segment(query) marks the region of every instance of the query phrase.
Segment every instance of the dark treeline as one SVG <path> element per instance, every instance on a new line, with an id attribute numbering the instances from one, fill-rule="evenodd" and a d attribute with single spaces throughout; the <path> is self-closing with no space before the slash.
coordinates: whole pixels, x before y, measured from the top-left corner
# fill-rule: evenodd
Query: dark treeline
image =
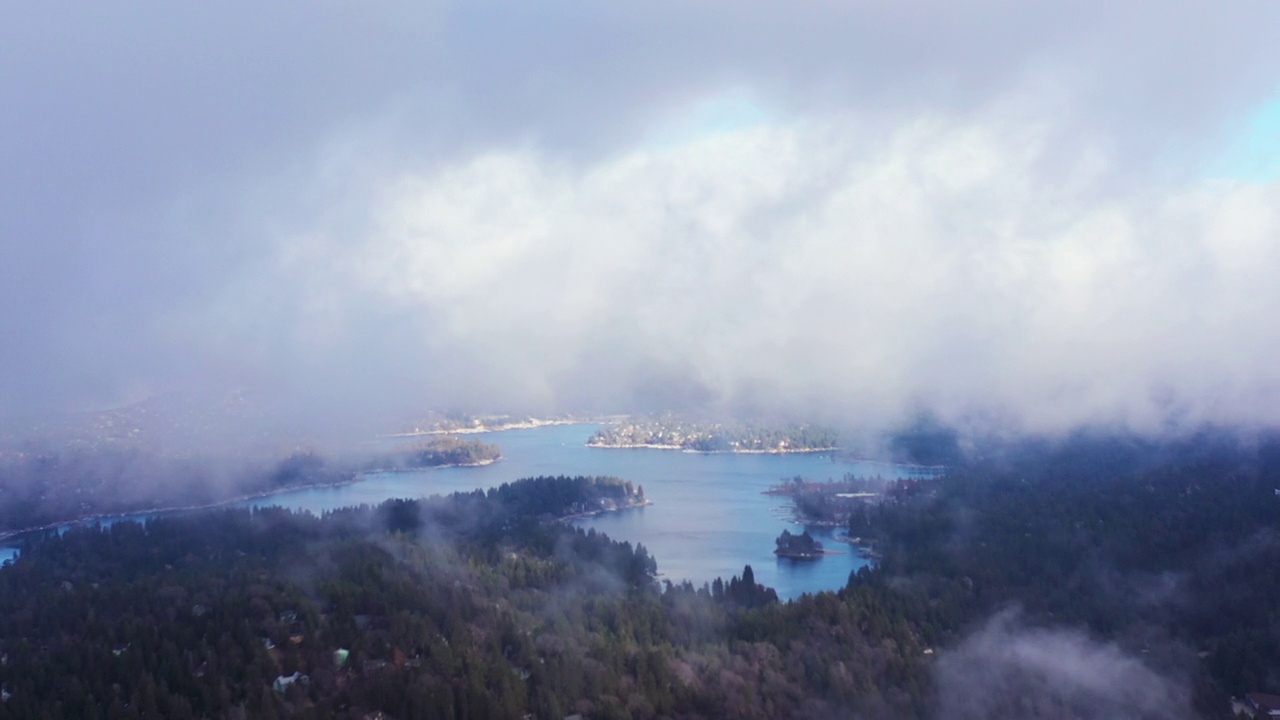
<path id="1" fill-rule="evenodd" d="M 248 495 L 266 494 L 292 488 L 349 482 L 356 476 L 353 470 L 309 452 L 300 452 L 271 463 L 215 472 L 196 460 L 174 458 L 137 448 L 121 447 L 117 448 L 70 448 L 13 453 L 0 457 L 0 532 L 37 527 L 93 516 L 133 513 L 165 508 L 213 504 Z"/>
<path id="2" fill-rule="evenodd" d="M 1280 444 L 1208 435 L 1164 445 L 1081 436 L 1054 443 L 1026 443 L 956 465 L 947 476 L 907 484 L 849 518 L 851 533 L 870 540 L 884 559 L 837 591 L 783 603 L 746 568 L 740 576 L 702 586 L 655 582 L 656 564 L 646 551 L 555 520 L 589 509 L 624 507 L 642 497 L 642 491 L 613 478 L 541 478 L 426 501 L 396 501 L 314 517 L 275 510 L 205 512 L 100 530 L 83 528 L 37 540 L 0 579 L 0 717 L 360 717 L 380 711 L 392 717 L 562 717 L 577 712 L 591 718 L 797 717 L 876 718 L 942 717 L 950 706 L 942 669 L 992 617 L 1015 605 L 1028 626 L 1069 630 L 1117 647 L 1128 657 L 1188 688 L 1199 716 L 1227 717 L 1227 696 L 1275 689 L 1280 675 L 1280 630 L 1274 619 L 1280 590 Z M 1043 699 L 1009 684 L 999 717 L 1025 717 L 1037 701 L 1089 718 L 1088 698 Z"/>
<path id="3" fill-rule="evenodd" d="M 210 505 L 246 496 L 263 495 L 291 489 L 344 483 L 356 480 L 359 472 L 382 469 L 418 469 L 449 465 L 477 465 L 499 460 L 499 449 L 491 444 L 449 436 L 407 446 L 402 450 L 338 462 L 310 451 L 297 452 L 278 460 L 233 468 L 227 463 L 216 472 L 197 460 L 170 457 L 134 447 L 41 449 L 0 455 L 0 532 L 40 527 L 96 516 L 139 513 L 158 509 Z"/>
<path id="4" fill-rule="evenodd" d="M 849 534 L 871 539 L 883 556 L 876 573 L 918 584 L 942 617 L 942 639 L 1003 607 L 1018 606 L 1031 621 L 1046 625 L 1083 628 L 1158 666 L 1167 660 L 1193 683 L 1197 711 L 1206 716 L 1224 716 L 1227 696 L 1280 689 L 1280 626 L 1275 622 L 1280 583 L 1280 442 L 1273 437 L 1244 440 L 1232 434 L 1207 432 L 1174 444 L 1078 435 L 1060 443 L 1027 443 L 954 468 L 942 482 L 923 481 L 912 492 L 859 508 L 850 519 Z"/>
<path id="5" fill-rule="evenodd" d="M 189 717 L 361 717 L 379 710 L 393 717 L 554 718 L 581 711 L 590 717 L 728 717 L 849 716 L 912 717 L 923 711 L 926 682 L 918 643 L 892 590 L 871 581 L 844 593 L 783 605 L 745 569 L 742 576 L 696 589 L 690 584 L 658 586 L 654 561 L 644 549 L 548 520 L 607 499 L 639 496 L 639 489 L 609 478 L 540 478 L 426 501 L 399 501 L 313 516 L 280 510 L 222 510 L 52 534 L 33 541 L 14 564 L 0 572 L 0 717 L 180 718 Z"/>
<path id="6" fill-rule="evenodd" d="M 822 556 L 823 551 L 823 545 L 815 540 L 807 531 L 794 535 L 785 529 L 777 539 L 775 553 L 781 556 L 797 558 L 809 558 Z"/>
<path id="7" fill-rule="evenodd" d="M 435 437 L 427 441 L 410 444 L 398 451 L 383 454 L 367 463 L 370 468 L 385 469 L 414 469 L 454 465 L 477 465 L 491 463 L 501 458 L 499 447 L 476 440 L 465 440 L 455 436 Z"/>

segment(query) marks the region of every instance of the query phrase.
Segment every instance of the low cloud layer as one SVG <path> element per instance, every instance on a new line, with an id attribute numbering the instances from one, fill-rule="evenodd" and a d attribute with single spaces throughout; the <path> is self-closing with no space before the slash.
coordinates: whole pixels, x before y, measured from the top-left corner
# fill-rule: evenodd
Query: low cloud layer
<path id="1" fill-rule="evenodd" d="M 1113 645 L 1097 643 L 1076 632 L 1026 628 L 1015 615 L 1000 614 L 955 649 L 943 655 L 936 668 L 942 715 L 963 720 L 998 720 L 1006 718 L 1113 718 L 1117 720 L 1175 719 L 1195 717 L 1186 684 L 1165 677 Z"/>
<path id="2" fill-rule="evenodd" d="M 947 6 L 857 4 L 780 10 L 769 4 L 647 5 L 624 10 L 561 2 L 521 8 L 482 4 L 265 11 L 251 6 L 66 14 L 44 6 L 3 10 L 0 91 L 6 98 L 0 164 L 0 406 L 7 418 L 112 405 L 171 390 L 215 398 L 244 389 L 274 407 L 283 424 L 375 424 L 429 407 L 526 411 L 699 409 L 782 414 L 882 427 L 927 409 L 948 420 L 1043 431 L 1104 422 L 1155 432 L 1205 422 L 1279 422 L 1275 272 L 1280 269 L 1280 181 L 1236 176 L 1223 162 L 1256 112 L 1279 92 L 1280 8 L 1265 1 L 1215 9 L 1188 3 L 1119 11 L 1100 3 L 1056 3 L 1025 10 L 987 1 Z M 698 110 L 732 97 L 713 124 Z"/>
<path id="3" fill-rule="evenodd" d="M 465 367 L 443 369 L 498 394 L 537 403 L 604 398 L 625 406 L 666 391 L 685 399 L 751 403 L 798 412 L 810 407 L 886 420 L 915 402 L 954 420 L 992 408 L 1039 429 L 1103 419 L 1157 427 L 1166 420 L 1272 420 L 1280 374 L 1268 359 L 1280 346 L 1268 317 L 1280 298 L 1265 269 L 1278 267 L 1280 188 L 1232 184 L 1186 187 L 1154 196 L 1146 189 L 1098 194 L 1096 184 L 1110 172 L 1105 158 L 1089 154 L 1047 176 L 1039 170 L 1051 150 L 1048 134 L 1028 120 L 996 115 L 966 122 L 918 121 L 879 138 L 846 120 L 744 130 L 661 151 L 639 151 L 584 168 L 562 167 L 532 152 L 496 152 L 399 183 L 374 225 L 322 288 L 340 287 L 345 278 L 388 304 L 427 310 L 417 335 L 438 344 L 440 355 L 466 357 Z M 317 332 L 341 332 L 323 313 L 312 317 Z"/>

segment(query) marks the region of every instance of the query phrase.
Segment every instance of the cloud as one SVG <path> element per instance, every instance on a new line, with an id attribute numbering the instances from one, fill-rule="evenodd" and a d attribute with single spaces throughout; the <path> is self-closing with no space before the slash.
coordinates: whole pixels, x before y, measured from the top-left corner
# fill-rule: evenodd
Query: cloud
<path id="1" fill-rule="evenodd" d="M 939 706 L 948 717 L 989 719 L 1010 718 L 1113 718 L 1120 720 L 1147 718 L 1194 718 L 1186 684 L 1163 676 L 1113 645 L 1095 642 L 1076 632 L 1025 628 L 1013 614 L 1005 613 L 994 617 L 987 625 L 940 658 L 937 665 Z"/>
<path id="2" fill-rule="evenodd" d="M 711 3 L 610 6 L 569 2 L 397 4 L 266 8 L 234 2 L 206 8 L 62 9 L 48 4 L 0 10 L 0 89 L 7 111 L 0 115 L 0 406 L 5 416 L 100 406 L 179 386 L 216 396 L 225 388 L 251 387 L 280 408 L 284 422 L 374 421 L 423 407 L 647 409 L 691 405 L 890 422 L 923 407 L 953 419 L 980 416 L 1035 429 L 1099 420 L 1153 429 L 1201 421 L 1275 422 L 1268 277 L 1275 268 L 1277 184 L 1262 177 L 1208 179 L 1257 109 L 1274 98 L 1280 11 L 1274 3 L 1130 5 L 1058 2 L 1025 8 L 979 0 L 949 5 Z"/>
<path id="3" fill-rule="evenodd" d="M 301 325 L 345 339 L 330 303 L 353 297 L 408 313 L 404 335 L 423 340 L 422 355 L 439 358 L 440 385 L 466 397 L 522 403 L 635 406 L 666 383 L 694 403 L 748 403 L 799 414 L 818 412 L 888 421 L 921 404 L 954 421 L 992 411 L 1022 427 L 1051 431 L 1100 420 L 1156 431 L 1171 422 L 1271 422 L 1280 377 L 1265 360 L 1280 344 L 1267 319 L 1278 293 L 1267 279 L 1278 262 L 1280 186 L 1218 181 L 1119 192 L 1106 180 L 1118 171 L 1109 155 L 1095 148 L 1045 174 L 1055 129 L 1044 119 L 1004 106 L 960 122 L 931 116 L 883 133 L 847 115 L 719 133 L 664 150 L 638 149 L 586 165 L 565 163 L 530 149 L 494 151 L 423 173 L 407 173 L 384 194 L 363 235 L 337 245 L 338 261 L 314 280 L 321 259 L 292 264 L 319 291 L 308 302 L 322 309 Z M 321 232 L 298 241 L 291 252 L 321 258 L 336 246 Z"/>

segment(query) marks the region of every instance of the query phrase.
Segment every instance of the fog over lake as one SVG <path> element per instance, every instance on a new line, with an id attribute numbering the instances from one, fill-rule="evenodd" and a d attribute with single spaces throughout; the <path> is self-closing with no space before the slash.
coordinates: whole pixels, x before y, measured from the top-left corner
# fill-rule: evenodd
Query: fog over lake
<path id="1" fill-rule="evenodd" d="M 775 588 L 783 599 L 843 586 L 851 572 L 868 563 L 849 546 L 832 540 L 828 531 L 815 531 L 828 548 L 844 553 L 812 561 L 779 560 L 773 553 L 775 538 L 786 528 L 792 528 L 789 498 L 761 494 L 770 486 L 797 475 L 813 479 L 839 478 L 847 473 L 901 477 L 911 474 L 911 469 L 887 464 L 837 462 L 830 453 L 772 455 L 754 454 L 699 454 L 668 450 L 587 448 L 585 442 L 599 425 L 563 425 L 466 436 L 499 445 L 504 460 L 489 466 L 444 468 L 421 471 L 371 474 L 362 482 L 335 488 L 308 489 L 242 503 L 254 506 L 278 505 L 317 512 L 362 503 L 375 504 L 392 497 L 413 497 L 492 487 L 520 478 L 542 475 L 611 475 L 642 485 L 652 506 L 578 520 L 579 526 L 597 529 L 614 538 L 644 545 L 655 556 L 661 576 L 676 582 L 687 579 L 697 584 L 741 574 L 745 564 L 751 564 L 757 581 Z"/>
<path id="2" fill-rule="evenodd" d="M 577 520 L 578 526 L 603 532 L 616 539 L 643 544 L 657 560 L 660 577 L 675 582 L 690 580 L 696 585 L 741 574 L 745 565 L 751 564 L 757 581 L 776 589 L 782 599 L 843 587 L 851 573 L 868 563 L 855 549 L 834 539 L 829 530 L 817 528 L 810 531 L 830 549 L 842 553 L 808 561 L 781 559 L 773 555 L 774 541 L 784 528 L 796 531 L 789 498 L 762 494 L 772 485 L 797 475 L 816 480 L 837 479 L 849 472 L 861 476 L 908 477 L 921 471 L 902 466 L 874 462 L 856 463 L 838 461 L 831 453 L 772 454 L 702 454 L 668 450 L 587 448 L 585 442 L 599 425 L 579 424 L 476 434 L 467 436 L 500 446 L 503 460 L 483 467 L 453 467 L 404 472 L 372 473 L 359 482 L 335 487 L 307 488 L 230 504 L 242 507 L 278 506 L 317 513 L 360 504 L 375 505 L 392 498 L 411 498 L 493 487 L 521 478 L 543 475 L 602 475 L 619 477 L 642 486 L 652 506 Z M 157 513 L 144 513 L 89 522 L 108 524 L 125 520 L 142 521 Z M 0 560 L 15 557 L 21 538 L 15 538 L 0 550 Z"/>

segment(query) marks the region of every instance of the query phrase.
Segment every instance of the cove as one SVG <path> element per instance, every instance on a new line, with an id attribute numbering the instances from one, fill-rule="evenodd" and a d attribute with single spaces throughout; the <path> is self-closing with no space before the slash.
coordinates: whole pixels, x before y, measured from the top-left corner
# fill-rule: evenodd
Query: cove
<path id="1" fill-rule="evenodd" d="M 601 426 L 581 423 L 466 435 L 499 446 L 504 459 L 488 466 L 438 468 L 419 471 L 368 474 L 360 482 L 334 487 L 308 488 L 229 504 L 241 507 L 277 506 L 316 513 L 361 504 L 375 505 L 392 498 L 412 498 L 492 487 L 521 478 L 542 475 L 605 475 L 618 477 L 643 486 L 651 506 L 577 520 L 576 525 L 605 533 L 614 539 L 643 544 L 657 560 L 660 577 L 677 583 L 688 579 L 696 585 L 741 574 L 745 565 L 751 564 L 757 581 L 774 588 L 782 599 L 843 587 L 851 573 L 868 563 L 853 547 L 833 539 L 829 530 L 814 527 L 809 530 L 829 548 L 844 553 L 815 560 L 778 559 L 773 553 L 775 539 L 784 529 L 799 530 L 791 520 L 791 502 L 784 497 L 761 494 L 783 479 L 798 475 L 820 481 L 849 474 L 893 478 L 921 476 L 919 469 L 880 463 L 844 462 L 827 453 L 782 454 L 700 454 L 669 450 L 589 448 L 584 443 Z M 143 520 L 151 515 L 142 514 L 120 519 Z"/>

